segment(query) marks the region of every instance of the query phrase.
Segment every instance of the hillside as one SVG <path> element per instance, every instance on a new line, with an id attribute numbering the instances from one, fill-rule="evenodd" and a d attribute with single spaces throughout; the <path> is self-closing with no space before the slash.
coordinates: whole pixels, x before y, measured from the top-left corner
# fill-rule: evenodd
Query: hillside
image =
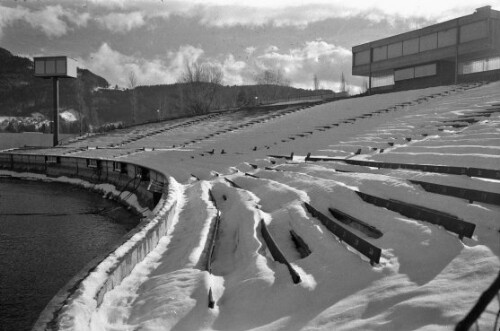
<path id="1" fill-rule="evenodd" d="M 187 116 L 200 115 L 193 112 L 189 107 L 191 84 L 177 83 L 168 85 L 140 86 L 135 88 L 137 103 L 136 115 L 137 123 L 141 123 Z M 319 95 L 333 95 L 332 90 L 319 90 L 315 91 L 300 89 L 287 86 L 263 85 L 226 86 L 203 83 L 198 83 L 205 85 L 207 89 L 215 89 L 215 94 L 210 106 L 210 110 L 232 109 L 270 103 L 277 100 L 288 99 L 294 99 Z M 132 120 L 132 111 L 131 102 L 133 90 L 107 89 L 101 89 L 94 95 L 94 105 L 101 119 L 106 122 L 122 121 L 130 125 Z"/>
<path id="2" fill-rule="evenodd" d="M 0 48 L 0 116 L 11 116 L 24 117 L 31 116 L 32 113 L 40 113 L 50 118 L 52 111 L 52 85 L 51 80 L 47 79 L 37 78 L 33 76 L 33 62 L 29 59 L 13 55 L 7 50 Z M 75 109 L 82 113 L 88 123 L 94 123 L 98 122 L 97 115 L 91 107 L 92 99 L 92 92 L 95 88 L 108 86 L 108 82 L 103 78 L 85 69 L 78 69 L 78 79 L 66 79 L 61 82 L 60 87 L 60 105 L 62 110 L 67 109 Z"/>
<path id="3" fill-rule="evenodd" d="M 64 79 L 60 85 L 60 111 L 69 110 L 76 114 L 77 119 L 82 118 L 81 123 L 66 123 L 61 120 L 62 132 L 72 132 L 87 131 L 107 123 L 121 122 L 127 125 L 134 124 L 132 101 L 135 97 L 135 124 L 194 115 L 195 114 L 190 107 L 190 102 L 193 95 L 193 84 L 179 84 L 148 86 L 139 86 L 134 89 L 111 89 L 106 79 L 95 74 L 88 70 L 78 68 L 78 79 Z M 0 117 L 29 117 L 35 113 L 42 114 L 45 118 L 45 126 L 35 125 L 29 120 L 18 120 L 16 125 L 0 124 L 0 129 L 8 129 L 13 132 L 39 130 L 48 132 L 48 121 L 52 116 L 52 87 L 51 80 L 33 77 L 33 62 L 29 59 L 11 54 L 8 50 L 0 48 Z M 305 97 L 334 93 L 329 90 L 312 91 L 285 86 L 266 85 L 226 86 L 203 83 L 205 89 L 214 89 L 215 93 L 209 107 L 212 110 L 250 106 L 270 102 L 274 100 Z"/>

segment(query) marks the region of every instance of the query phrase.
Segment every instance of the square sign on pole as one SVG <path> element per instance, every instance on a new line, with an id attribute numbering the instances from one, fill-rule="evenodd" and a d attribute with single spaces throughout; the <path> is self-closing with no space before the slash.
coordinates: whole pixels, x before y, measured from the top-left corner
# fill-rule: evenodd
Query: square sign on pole
<path id="1" fill-rule="evenodd" d="M 35 57 L 34 60 L 35 73 L 33 74 L 37 77 L 52 77 L 73 78 L 77 78 L 77 61 L 71 58 L 64 56 L 54 56 L 50 57 Z"/>
<path id="2" fill-rule="evenodd" d="M 59 116 L 58 112 L 59 106 L 59 78 L 77 78 L 77 63 L 74 59 L 63 56 L 53 56 L 49 57 L 34 57 L 34 74 L 36 77 L 53 78 L 53 124 L 52 128 L 53 136 L 53 146 L 57 146 L 59 142 Z"/>

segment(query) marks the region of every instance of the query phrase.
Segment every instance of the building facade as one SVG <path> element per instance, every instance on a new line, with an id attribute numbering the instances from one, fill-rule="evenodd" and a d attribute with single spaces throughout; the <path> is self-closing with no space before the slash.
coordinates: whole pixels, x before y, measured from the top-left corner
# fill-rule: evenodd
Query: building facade
<path id="1" fill-rule="evenodd" d="M 462 81 L 500 79 L 500 11 L 492 10 L 490 6 L 479 8 L 472 14 L 416 30 L 352 47 L 353 59 L 352 74 L 358 76 L 366 76 L 369 80 L 369 90 L 375 92 L 390 90 L 399 90 L 457 83 Z"/>

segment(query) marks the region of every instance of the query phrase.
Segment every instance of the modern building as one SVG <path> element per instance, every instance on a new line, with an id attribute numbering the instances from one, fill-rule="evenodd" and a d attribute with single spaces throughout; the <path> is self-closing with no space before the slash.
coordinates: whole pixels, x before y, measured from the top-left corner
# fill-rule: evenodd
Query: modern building
<path id="1" fill-rule="evenodd" d="M 466 81 L 500 79 L 500 11 L 492 10 L 490 6 L 479 8 L 472 14 L 412 31 L 352 47 L 353 59 L 352 74 L 358 76 L 365 76 L 369 78 L 369 90 L 375 92 L 390 90 L 399 90 L 456 83 Z"/>

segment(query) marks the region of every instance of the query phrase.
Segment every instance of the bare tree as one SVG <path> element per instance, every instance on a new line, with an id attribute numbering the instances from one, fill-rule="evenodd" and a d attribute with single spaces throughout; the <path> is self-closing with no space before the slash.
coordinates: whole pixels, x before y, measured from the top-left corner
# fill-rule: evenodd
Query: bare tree
<path id="1" fill-rule="evenodd" d="M 192 114 L 196 115 L 208 113 L 210 110 L 214 101 L 219 88 L 223 80 L 223 74 L 222 70 L 219 66 L 206 63 L 190 63 L 186 62 L 184 71 L 179 78 L 177 82 L 186 84 L 185 88 L 181 89 L 181 93 L 186 95 L 181 95 L 181 99 Z"/>
<path id="2" fill-rule="evenodd" d="M 341 74 L 340 91 L 341 93 L 343 92 L 347 92 L 346 87 L 346 82 L 343 72 Z"/>
<path id="3" fill-rule="evenodd" d="M 136 89 L 135 89 L 138 83 L 137 78 L 134 72 L 130 70 L 128 77 L 128 86 L 131 91 L 130 97 L 132 112 L 132 124 L 136 124 L 136 118 L 137 98 L 137 94 Z"/>
<path id="4" fill-rule="evenodd" d="M 267 69 L 257 74 L 255 78 L 255 82 L 258 84 L 263 85 L 268 85 L 289 86 L 290 84 L 290 80 L 286 78 L 282 70 L 278 68 L 279 69 Z"/>
<path id="5" fill-rule="evenodd" d="M 313 78 L 314 90 L 319 90 L 320 86 L 320 84 L 317 74 L 314 74 Z"/>

